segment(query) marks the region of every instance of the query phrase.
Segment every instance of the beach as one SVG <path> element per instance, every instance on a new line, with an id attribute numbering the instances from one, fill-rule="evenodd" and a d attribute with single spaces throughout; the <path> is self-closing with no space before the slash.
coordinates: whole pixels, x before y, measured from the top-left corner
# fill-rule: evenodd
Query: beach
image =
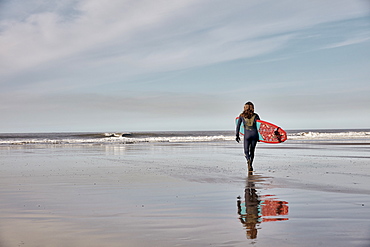
<path id="1" fill-rule="evenodd" d="M 368 139 L 362 140 L 329 141 L 325 140 L 313 141 L 290 140 L 280 144 L 270 144 L 258 143 L 253 173 L 248 173 L 241 145 L 227 138 L 221 141 L 175 142 L 104 143 L 60 144 L 0 145 L 0 218 L 0 247 L 25 246 L 138 246 L 260 246 L 370 246 L 370 143 Z"/>

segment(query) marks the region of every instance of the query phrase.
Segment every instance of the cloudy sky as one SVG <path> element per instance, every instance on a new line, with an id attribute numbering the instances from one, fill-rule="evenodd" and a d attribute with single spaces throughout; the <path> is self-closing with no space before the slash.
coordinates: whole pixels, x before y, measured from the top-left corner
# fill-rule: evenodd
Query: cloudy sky
<path id="1" fill-rule="evenodd" d="M 246 101 L 252 101 L 261 118 L 275 123 L 287 129 L 354 128 L 370 128 L 370 0 L 364 0 L 187 0 L 27 0 L 0 0 L 0 132 L 101 131 L 198 130 L 228 130 L 234 128 L 234 119 L 241 111 Z"/>

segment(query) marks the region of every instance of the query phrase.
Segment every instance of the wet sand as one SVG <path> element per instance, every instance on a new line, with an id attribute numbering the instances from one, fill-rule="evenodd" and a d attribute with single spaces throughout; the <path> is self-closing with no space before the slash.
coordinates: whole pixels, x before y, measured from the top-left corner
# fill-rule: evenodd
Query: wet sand
<path id="1" fill-rule="evenodd" d="M 0 247 L 22 246 L 214 246 L 370 246 L 370 146 L 366 143 L 336 145 L 328 143 L 302 143 L 289 141 L 278 145 L 258 144 L 253 175 L 247 172 L 241 145 L 231 142 L 207 143 L 108 145 L 53 145 L 0 147 Z"/>

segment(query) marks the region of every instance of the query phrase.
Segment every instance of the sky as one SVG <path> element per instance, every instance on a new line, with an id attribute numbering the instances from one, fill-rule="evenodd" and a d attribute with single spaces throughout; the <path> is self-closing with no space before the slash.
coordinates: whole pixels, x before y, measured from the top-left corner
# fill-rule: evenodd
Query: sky
<path id="1" fill-rule="evenodd" d="M 0 133 L 93 131 L 130 131 L 233 130 L 235 126 L 234 120 L 241 112 L 245 102 L 252 101 L 261 119 L 274 123 L 286 129 L 327 129 L 370 128 L 370 0 L 222 0 L 61 0 L 0 0 Z"/>

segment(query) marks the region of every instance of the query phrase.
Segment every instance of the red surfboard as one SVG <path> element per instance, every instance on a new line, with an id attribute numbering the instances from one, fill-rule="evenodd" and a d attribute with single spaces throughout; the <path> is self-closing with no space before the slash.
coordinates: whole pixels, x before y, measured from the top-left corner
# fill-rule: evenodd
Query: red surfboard
<path id="1" fill-rule="evenodd" d="M 277 143 L 281 143 L 287 140 L 287 134 L 285 130 L 284 130 L 280 127 L 274 124 L 262 120 L 258 120 L 256 121 L 257 125 L 257 129 L 259 134 L 259 141 L 267 143 L 271 143 L 275 144 Z M 240 134 L 244 135 L 244 128 L 243 123 L 240 127 Z M 235 120 L 236 124 L 237 124 L 239 118 L 238 116 Z"/>

